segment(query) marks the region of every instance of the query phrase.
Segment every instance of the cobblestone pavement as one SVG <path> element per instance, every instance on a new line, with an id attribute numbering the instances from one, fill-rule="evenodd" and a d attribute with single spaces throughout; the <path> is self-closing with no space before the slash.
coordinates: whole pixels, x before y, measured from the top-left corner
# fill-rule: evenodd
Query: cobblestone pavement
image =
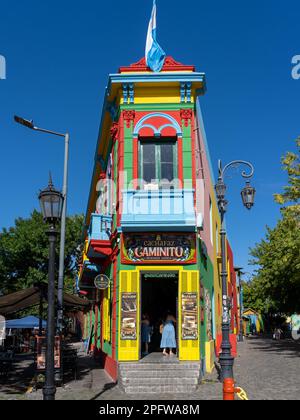
<path id="1" fill-rule="evenodd" d="M 290 340 L 275 341 L 264 338 L 249 338 L 237 346 L 239 354 L 235 362 L 234 368 L 236 384 L 245 389 L 250 400 L 300 400 L 300 343 L 296 343 Z M 184 399 L 191 400 L 222 400 L 222 385 L 218 382 L 216 372 L 206 377 L 196 393 L 188 395 L 126 395 L 117 385 L 113 384 L 110 378 L 103 370 L 96 366 L 92 358 L 81 354 L 79 366 L 79 376 L 76 381 L 72 380 L 65 387 L 57 389 L 56 399 L 89 400 L 107 401 L 112 400 L 163 400 L 167 399 L 176 400 Z M 6 385 L 0 385 L 0 399 L 42 399 L 42 390 L 30 393 L 25 393 L 25 386 L 29 384 L 30 361 L 26 361 L 18 367 L 25 369 L 18 380 L 12 380 Z"/>

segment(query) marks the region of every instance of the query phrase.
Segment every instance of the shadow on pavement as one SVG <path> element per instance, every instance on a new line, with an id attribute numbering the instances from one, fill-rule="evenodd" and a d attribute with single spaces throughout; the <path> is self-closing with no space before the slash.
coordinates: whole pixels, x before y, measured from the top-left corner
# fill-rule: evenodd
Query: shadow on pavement
<path id="1" fill-rule="evenodd" d="M 246 339 L 250 345 L 254 350 L 258 350 L 268 352 L 281 354 L 279 353 L 285 353 L 286 357 L 295 358 L 300 357 L 300 342 L 297 342 L 291 339 L 273 340 L 272 338 L 259 336 L 257 337 L 250 337 Z"/>

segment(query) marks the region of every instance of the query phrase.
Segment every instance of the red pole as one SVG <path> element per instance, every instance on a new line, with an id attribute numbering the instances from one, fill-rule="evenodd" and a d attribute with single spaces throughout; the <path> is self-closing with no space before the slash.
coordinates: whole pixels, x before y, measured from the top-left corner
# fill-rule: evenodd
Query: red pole
<path id="1" fill-rule="evenodd" d="M 228 378 L 223 380 L 223 400 L 228 401 L 234 401 L 235 399 L 235 393 L 236 391 L 234 382 L 233 378 Z"/>

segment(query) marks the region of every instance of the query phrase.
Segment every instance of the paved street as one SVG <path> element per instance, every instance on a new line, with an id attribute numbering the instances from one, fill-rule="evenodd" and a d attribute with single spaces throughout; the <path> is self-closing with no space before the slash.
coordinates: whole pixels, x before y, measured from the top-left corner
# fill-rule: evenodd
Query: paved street
<path id="1" fill-rule="evenodd" d="M 300 344 L 289 340 L 275 341 L 270 339 L 250 338 L 243 343 L 239 344 L 239 355 L 235 362 L 235 376 L 237 385 L 245 389 L 250 400 L 285 400 L 300 399 Z M 61 399 L 111 400 L 162 399 L 175 399 L 173 395 L 162 395 L 158 396 L 146 395 L 133 396 L 124 394 L 117 385 L 114 385 L 102 369 L 97 368 L 90 357 L 81 355 L 79 366 L 79 375 L 77 380 L 72 380 L 62 388 L 58 388 L 56 398 Z M 0 385 L 0 399 L 42 399 L 41 390 L 34 392 L 25 392 L 26 388 L 30 390 L 29 383 L 30 361 L 23 361 L 23 367 L 26 367 L 22 377 L 12 379 L 5 385 Z M 177 399 L 200 400 L 217 400 L 222 398 L 222 385 L 218 382 L 216 373 L 207 377 L 196 393 L 189 395 L 176 396 Z M 21 385 L 22 380 L 26 382 L 27 387 Z"/>

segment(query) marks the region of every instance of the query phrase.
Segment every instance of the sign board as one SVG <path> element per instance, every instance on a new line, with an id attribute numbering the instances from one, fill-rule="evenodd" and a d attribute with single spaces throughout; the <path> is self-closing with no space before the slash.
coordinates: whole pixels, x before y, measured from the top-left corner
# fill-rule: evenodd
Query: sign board
<path id="1" fill-rule="evenodd" d="M 196 239 L 195 234 L 169 233 L 165 233 L 129 234 L 124 234 L 122 240 L 122 263 L 126 264 L 145 264 L 149 263 L 158 264 L 162 263 L 175 264 L 190 264 L 196 262 Z"/>
<path id="2" fill-rule="evenodd" d="M 100 274 L 95 277 L 94 282 L 95 287 L 100 290 L 104 290 L 108 288 L 110 284 L 110 280 L 109 277 L 104 274 Z"/>
<path id="3" fill-rule="evenodd" d="M 44 336 L 39 336 L 36 338 L 37 342 L 36 350 L 37 352 L 36 362 L 37 366 L 37 370 L 45 370 L 46 366 L 46 337 Z M 55 370 L 60 368 L 61 354 L 60 337 L 56 335 L 55 339 L 54 354 L 54 366 Z"/>
<path id="4" fill-rule="evenodd" d="M 181 297 L 181 301 L 182 335 L 182 340 L 198 340 L 198 294 L 191 292 L 184 292 Z"/>
<path id="5" fill-rule="evenodd" d="M 121 294 L 121 329 L 120 336 L 121 340 L 137 340 L 137 293 L 131 293 L 125 292 Z"/>

